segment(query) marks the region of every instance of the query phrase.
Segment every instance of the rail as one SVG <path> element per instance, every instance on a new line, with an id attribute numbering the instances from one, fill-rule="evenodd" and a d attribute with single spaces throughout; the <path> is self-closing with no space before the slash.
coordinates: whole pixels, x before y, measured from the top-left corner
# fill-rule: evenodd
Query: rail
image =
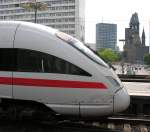
<path id="1" fill-rule="evenodd" d="M 139 82 L 150 83 L 150 75 L 128 75 L 122 74 L 118 74 L 118 75 L 121 80 L 121 81 L 126 82 Z"/>
<path id="2" fill-rule="evenodd" d="M 23 132 L 27 131 L 34 132 L 38 130 L 38 132 L 50 132 L 48 131 L 55 132 L 60 132 L 58 131 L 65 132 L 149 132 L 150 128 L 150 118 L 146 118 L 132 117 L 125 115 L 123 116 L 115 116 L 109 117 L 104 120 L 103 119 L 98 121 L 99 122 L 86 122 L 82 121 L 78 122 L 72 122 L 66 121 L 55 124 L 51 124 L 43 122 L 37 122 L 34 120 L 26 120 L 20 121 L 2 120 L 1 118 L 0 123 L 0 131 L 11 132 Z"/>

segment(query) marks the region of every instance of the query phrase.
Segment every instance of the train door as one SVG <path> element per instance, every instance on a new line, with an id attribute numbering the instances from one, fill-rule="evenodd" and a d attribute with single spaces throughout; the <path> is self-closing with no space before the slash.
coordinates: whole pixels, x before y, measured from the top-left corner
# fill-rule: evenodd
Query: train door
<path id="1" fill-rule="evenodd" d="M 0 97 L 5 98 L 12 98 L 12 72 L 14 69 L 13 70 L 14 66 L 14 58 L 13 49 L 9 48 L 0 48 Z"/>

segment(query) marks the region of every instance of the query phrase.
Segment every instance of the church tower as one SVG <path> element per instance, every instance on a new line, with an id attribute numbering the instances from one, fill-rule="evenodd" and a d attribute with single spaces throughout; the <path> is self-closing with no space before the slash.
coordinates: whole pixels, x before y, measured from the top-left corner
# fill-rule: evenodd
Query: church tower
<path id="1" fill-rule="evenodd" d="M 142 46 L 145 46 L 145 32 L 143 28 L 142 37 Z"/>
<path id="2" fill-rule="evenodd" d="M 140 38 L 139 32 L 140 28 L 139 27 L 140 23 L 139 20 L 138 15 L 137 13 L 133 13 L 129 23 L 129 28 L 126 28 L 125 31 L 125 37 L 124 54 L 124 58 L 125 62 L 132 63 L 142 63 L 145 61 L 143 60 L 145 53 L 148 53 L 149 51 L 149 49 L 147 45 L 146 47 L 145 41 L 146 37 L 145 36 L 145 32 L 143 28 L 142 36 Z"/>
<path id="3" fill-rule="evenodd" d="M 132 16 L 130 20 L 129 27 L 130 25 L 130 29 L 132 29 L 135 33 L 139 34 L 139 24 L 140 26 L 138 15 L 139 14 L 136 13 L 132 14 Z"/>

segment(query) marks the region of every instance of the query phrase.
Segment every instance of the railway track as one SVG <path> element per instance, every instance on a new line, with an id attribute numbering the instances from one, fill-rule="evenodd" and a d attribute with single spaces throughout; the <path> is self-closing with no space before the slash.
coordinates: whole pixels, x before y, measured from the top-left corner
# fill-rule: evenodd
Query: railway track
<path id="1" fill-rule="evenodd" d="M 150 132 L 150 118 L 144 117 L 129 116 L 123 115 L 125 116 L 117 116 L 109 117 L 108 120 L 109 124 L 111 124 L 111 128 L 112 130 L 115 129 L 119 129 L 123 131 L 124 132 Z"/>
<path id="2" fill-rule="evenodd" d="M 50 124 L 47 122 L 39 122 L 32 120 L 13 121 L 9 120 L 0 120 L 0 132 L 149 132 L 150 130 L 150 119 L 146 118 L 128 117 L 122 116 L 117 116 L 113 117 L 109 117 L 106 121 L 102 120 L 98 122 L 91 123 L 81 122 L 70 122 L 68 121 L 60 122 L 54 125 L 55 124 Z"/>
<path id="3" fill-rule="evenodd" d="M 129 116 L 115 116 L 111 117 L 108 117 L 108 122 L 113 122 L 113 123 L 117 122 L 115 123 L 121 122 L 125 124 L 126 123 L 135 124 L 138 125 L 136 124 L 150 125 L 150 118 L 148 117 L 149 118 L 145 117 L 137 117 L 133 116 L 135 117 Z"/>
<path id="4" fill-rule="evenodd" d="M 95 128 L 96 132 L 103 132 L 105 130 L 107 132 L 107 131 L 110 132 L 108 131 L 113 132 L 150 132 L 150 121 L 144 121 L 144 120 L 139 122 L 138 119 L 128 119 L 128 120 L 124 118 L 117 118 L 119 117 L 115 118 L 114 117 L 112 118 L 107 120 L 107 123 L 105 122 L 106 123 L 102 122 L 96 122 L 92 123 L 93 128 L 95 125 L 96 129 Z M 86 129 L 89 130 L 89 128 L 85 125 L 85 127 L 87 127 Z M 82 129 L 78 129 L 81 130 L 82 132 Z M 91 128 L 92 132 L 94 129 L 92 130 Z"/>
<path id="5" fill-rule="evenodd" d="M 70 123 L 66 122 L 57 124 L 55 125 L 44 123 L 35 122 L 27 121 L 20 122 L 16 121 L 5 121 L 7 120 L 3 121 L 1 119 L 0 124 L 0 132 L 121 132 L 121 130 L 119 130 L 113 129 L 113 130 L 110 128 L 103 128 L 99 126 L 95 126 L 90 124 L 91 125 L 87 125 L 78 123 Z"/>

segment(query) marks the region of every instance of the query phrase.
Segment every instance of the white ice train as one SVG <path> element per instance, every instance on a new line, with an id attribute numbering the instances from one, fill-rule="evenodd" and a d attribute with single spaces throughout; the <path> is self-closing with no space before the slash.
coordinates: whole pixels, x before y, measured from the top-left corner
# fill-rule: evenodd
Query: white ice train
<path id="1" fill-rule="evenodd" d="M 112 69 L 102 60 L 94 54 L 94 53 L 78 40 L 66 34 L 54 29 L 42 25 L 25 22 L 7 21 L 1 21 L 0 24 L 0 106 L 5 111 L 21 113 L 25 111 L 38 111 L 42 109 L 41 107 L 50 111 L 49 113 L 55 113 L 60 115 L 91 118 L 99 117 L 111 114 L 125 110 L 129 106 L 130 98 L 126 90 Z"/>

